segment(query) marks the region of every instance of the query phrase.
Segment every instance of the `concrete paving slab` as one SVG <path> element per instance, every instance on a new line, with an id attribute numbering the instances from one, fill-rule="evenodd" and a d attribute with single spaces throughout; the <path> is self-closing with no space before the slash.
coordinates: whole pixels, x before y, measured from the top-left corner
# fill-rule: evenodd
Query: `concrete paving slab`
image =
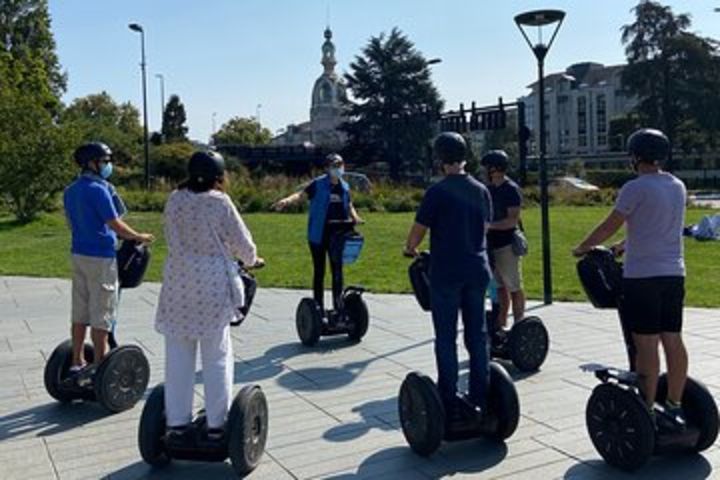
<path id="1" fill-rule="evenodd" d="M 429 460 L 415 456 L 407 446 L 398 425 L 397 396 L 403 377 L 413 369 L 435 376 L 430 315 L 419 310 L 414 299 L 405 295 L 366 295 L 372 319 L 370 331 L 360 344 L 341 337 L 322 340 L 315 348 L 302 347 L 296 337 L 294 322 L 295 304 L 309 292 L 277 289 L 260 289 L 250 318 L 239 328 L 232 330 L 236 390 L 248 383 L 258 383 L 266 393 L 270 408 L 270 435 L 264 460 L 250 479 L 434 479 L 438 478 L 537 479 L 630 479 L 602 463 L 585 433 L 584 406 L 597 380 L 577 368 L 583 362 L 601 362 L 623 366 L 626 361 L 616 316 L 613 311 L 599 311 L 584 303 L 566 303 L 534 308 L 533 313 L 542 317 L 550 331 L 551 351 L 540 373 L 522 374 L 506 363 L 517 384 L 523 414 L 516 434 L 503 445 L 481 440 L 446 444 Z M 65 280 L 0 276 L 0 479 L 215 479 L 236 478 L 230 464 L 175 462 L 165 470 L 153 470 L 141 461 L 136 444 L 138 422 L 144 401 L 129 411 L 112 416 L 93 404 L 60 405 L 46 394 L 42 378 L 45 360 L 58 343 L 65 340 L 69 329 L 69 283 Z M 164 341 L 152 328 L 159 284 L 146 284 L 123 294 L 118 331 L 120 339 L 143 347 L 151 365 L 151 387 L 162 381 L 164 373 Z M 720 390 L 720 310 L 686 309 L 686 323 L 692 373 L 702 379 L 716 395 Z M 720 467 L 720 448 L 714 446 L 703 455 L 655 459 L 631 478 L 713 478 L 716 466 Z M 204 400 L 200 374 L 196 375 L 196 404 L 199 408 Z M 461 382 L 467 381 L 466 356 L 460 343 Z"/>

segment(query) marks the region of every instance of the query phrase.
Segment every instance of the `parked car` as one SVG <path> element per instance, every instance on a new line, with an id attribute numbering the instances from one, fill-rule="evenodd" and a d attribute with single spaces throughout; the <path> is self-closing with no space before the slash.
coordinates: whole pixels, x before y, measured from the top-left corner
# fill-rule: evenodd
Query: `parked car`
<path id="1" fill-rule="evenodd" d="M 581 193 L 597 191 L 600 189 L 597 186 L 589 183 L 582 179 L 575 177 L 566 176 L 564 177 L 557 177 L 550 182 L 549 189 L 551 193 L 559 192 L 574 193 Z"/>
<path id="2" fill-rule="evenodd" d="M 349 184 L 351 189 L 357 191 L 364 193 L 370 192 L 372 188 L 372 184 L 368 177 L 364 174 L 355 172 L 345 172 L 342 178 Z M 297 187 L 297 191 L 303 190 L 309 185 L 312 180 L 303 183 Z"/>

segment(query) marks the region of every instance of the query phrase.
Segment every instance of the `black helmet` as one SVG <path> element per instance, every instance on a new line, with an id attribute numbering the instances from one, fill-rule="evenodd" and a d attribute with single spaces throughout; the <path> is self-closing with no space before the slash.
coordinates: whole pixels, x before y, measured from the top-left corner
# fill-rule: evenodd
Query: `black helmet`
<path id="1" fill-rule="evenodd" d="M 190 159 L 188 165 L 188 174 L 190 178 L 202 182 L 221 179 L 225 170 L 225 163 L 223 157 L 218 152 L 212 151 L 198 151 L 193 154 Z"/>
<path id="2" fill-rule="evenodd" d="M 627 145 L 629 154 L 637 157 L 642 161 L 649 162 L 653 162 L 665 160 L 668 156 L 670 151 L 670 142 L 666 135 L 660 130 L 647 128 L 636 130 L 628 139 Z"/>
<path id="3" fill-rule="evenodd" d="M 325 159 L 325 165 L 328 167 L 341 164 L 344 163 L 342 156 L 336 153 L 332 153 L 328 155 L 327 155 Z"/>
<path id="4" fill-rule="evenodd" d="M 487 168 L 495 168 L 502 171 L 506 171 L 509 165 L 509 161 L 507 153 L 503 150 L 491 150 L 484 155 L 481 160 L 481 164 Z"/>
<path id="5" fill-rule="evenodd" d="M 100 160 L 106 158 L 110 158 L 112 155 L 112 151 L 106 144 L 99 142 L 91 142 L 82 145 L 75 150 L 74 154 L 74 158 L 77 164 L 83 167 L 87 166 L 90 162 Z"/>
<path id="6" fill-rule="evenodd" d="M 433 147 L 436 155 L 443 164 L 450 164 L 463 162 L 466 156 L 467 146 L 465 140 L 460 134 L 453 132 L 443 132 L 435 138 Z"/>

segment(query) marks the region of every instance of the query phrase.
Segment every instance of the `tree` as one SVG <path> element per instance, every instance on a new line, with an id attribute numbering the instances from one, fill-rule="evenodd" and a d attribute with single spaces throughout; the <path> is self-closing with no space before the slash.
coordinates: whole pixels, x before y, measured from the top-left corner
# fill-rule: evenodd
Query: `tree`
<path id="1" fill-rule="evenodd" d="M 368 44 L 350 66 L 352 71 L 344 77 L 355 101 L 349 101 L 347 108 L 348 121 L 341 127 L 348 135 L 347 154 L 359 164 L 375 160 L 386 160 L 390 165 L 390 176 L 398 180 L 403 172 L 424 170 L 427 148 L 434 133 L 434 118 L 444 105 L 432 80 L 428 62 L 409 39 L 398 29 L 394 28 L 389 35 L 383 34 L 371 38 Z"/>
<path id="2" fill-rule="evenodd" d="M 263 128 L 259 122 L 254 118 L 245 118 L 237 116 L 232 118 L 222 125 L 218 131 L 212 137 L 212 141 L 214 145 L 261 145 L 268 144 L 272 137 L 272 133 L 267 128 Z"/>
<path id="3" fill-rule="evenodd" d="M 83 141 L 101 141 L 109 145 L 113 152 L 115 161 L 121 165 L 131 165 L 139 155 L 143 132 L 140 123 L 138 110 L 128 102 L 120 104 L 116 103 L 108 93 L 104 92 L 75 99 L 72 103 L 61 115 L 62 122 L 74 125 L 80 132 Z"/>
<path id="4" fill-rule="evenodd" d="M 72 127 L 58 125 L 44 106 L 28 93 L 3 88 L 0 92 L 0 191 L 19 221 L 26 222 L 34 219 L 39 212 L 48 207 L 55 195 L 65 187 L 76 171 L 70 159 L 72 150 L 77 143 L 79 137 Z"/>
<path id="5" fill-rule="evenodd" d="M 69 160 L 71 151 L 79 138 L 72 127 L 58 124 L 57 117 L 61 109 L 60 95 L 65 89 L 65 75 L 61 73 L 50 28 L 50 22 L 46 0 L 3 0 L 0 4 L 0 194 L 20 221 L 29 221 L 50 204 L 54 196 L 61 190 L 76 171 Z"/>
<path id="6" fill-rule="evenodd" d="M 151 163 L 153 170 L 153 176 L 178 181 L 184 179 L 187 174 L 187 167 L 188 161 L 195 150 L 194 146 L 190 143 L 186 142 L 175 142 L 151 148 Z"/>
<path id="7" fill-rule="evenodd" d="M 636 110 L 643 124 L 663 129 L 672 142 L 684 141 L 676 137 L 684 130 L 680 126 L 692 122 L 707 130 L 717 129 L 720 125 L 720 102 L 716 98 L 717 83 L 720 79 L 717 42 L 697 35 L 689 31 L 691 20 L 687 14 L 675 15 L 671 8 L 650 0 L 643 0 L 633 10 L 636 16 L 635 22 L 622 28 L 622 40 L 626 47 L 628 66 L 623 70 L 623 88 L 640 99 Z"/>
<path id="8" fill-rule="evenodd" d="M 172 95 L 167 104 L 163 113 L 162 134 L 165 142 L 169 143 L 178 142 L 184 142 L 188 140 L 187 137 L 188 127 L 185 125 L 186 121 L 186 114 L 185 109 L 178 95 Z"/>
<path id="9" fill-rule="evenodd" d="M 9 68 L 15 71 L 13 77 L 18 80 L 17 75 L 22 75 L 30 70 L 41 69 L 44 73 L 44 83 L 41 88 L 35 90 L 35 94 L 42 98 L 48 108 L 56 109 L 60 106 L 59 99 L 66 88 L 67 76 L 61 71 L 59 61 L 55 49 L 55 42 L 50 28 L 51 24 L 47 0 L 3 0 L 0 4 L 0 53 L 8 54 L 5 60 L 10 62 Z M 24 89 L 36 88 L 40 85 L 30 82 Z"/>

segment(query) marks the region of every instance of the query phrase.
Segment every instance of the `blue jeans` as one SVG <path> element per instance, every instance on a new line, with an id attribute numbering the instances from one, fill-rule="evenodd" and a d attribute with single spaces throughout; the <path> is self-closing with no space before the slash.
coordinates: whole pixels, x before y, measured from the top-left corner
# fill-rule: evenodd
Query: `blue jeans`
<path id="1" fill-rule="evenodd" d="M 475 277 L 458 280 L 431 279 L 431 295 L 432 315 L 435 332 L 435 351 L 438 375 L 438 387 L 445 405 L 450 406 L 454 404 L 457 390 L 458 374 L 457 336 L 458 330 L 458 312 L 462 310 L 462 318 L 464 326 L 464 342 L 470 358 L 469 399 L 476 405 L 482 408 L 486 407 L 486 399 L 489 382 L 489 348 L 487 338 L 487 328 L 485 320 L 485 294 L 489 281 L 489 274 L 484 270 L 480 270 Z"/>

